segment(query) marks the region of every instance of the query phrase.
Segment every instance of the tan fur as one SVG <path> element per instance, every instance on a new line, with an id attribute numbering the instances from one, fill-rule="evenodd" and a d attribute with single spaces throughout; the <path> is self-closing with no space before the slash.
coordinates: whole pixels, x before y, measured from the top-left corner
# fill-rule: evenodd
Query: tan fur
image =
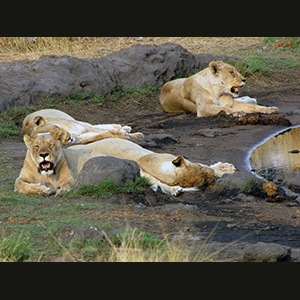
<path id="1" fill-rule="evenodd" d="M 235 169 L 232 165 L 226 164 L 227 168 L 225 171 L 221 169 L 225 165 L 221 163 L 215 165 L 214 168 L 200 164 L 191 162 L 181 156 L 175 156 L 171 154 L 163 153 L 155 153 L 140 146 L 130 141 L 119 139 L 106 139 L 89 144 L 72 146 L 68 149 L 87 149 L 108 155 L 116 156 L 120 158 L 133 160 L 137 162 L 141 169 L 141 175 L 147 177 L 152 184 L 163 184 L 168 186 L 173 194 L 172 187 L 190 188 L 204 185 L 212 181 L 215 176 L 221 176 L 226 172 L 233 173 Z"/>
<path id="2" fill-rule="evenodd" d="M 82 150 L 62 149 L 61 146 L 66 143 L 67 134 L 63 129 L 59 129 L 50 133 L 35 134 L 33 138 L 26 134 L 24 136 L 24 141 L 27 147 L 27 151 L 23 166 L 18 177 L 15 182 L 15 191 L 20 193 L 29 194 L 37 194 L 50 195 L 55 193 L 56 196 L 60 196 L 69 191 L 71 187 L 75 185 L 79 173 L 86 161 L 93 157 L 104 156 L 101 153 L 83 149 Z M 41 163 L 44 162 L 46 166 L 50 163 L 54 166 L 47 171 L 41 168 Z"/>
<path id="3" fill-rule="evenodd" d="M 234 67 L 221 61 L 211 61 L 209 67 L 190 77 L 171 81 L 165 84 L 162 88 L 160 96 L 160 102 L 166 112 L 175 113 L 187 112 L 196 113 L 198 117 L 212 116 L 217 114 L 221 111 L 225 111 L 228 114 L 232 114 L 236 116 L 246 113 L 259 113 L 270 114 L 279 112 L 277 107 L 267 107 L 249 103 L 245 103 L 234 100 L 238 95 L 239 89 L 243 87 L 246 80 Z"/>
<path id="4" fill-rule="evenodd" d="M 33 113 L 29 115 L 24 119 L 22 129 L 23 133 L 32 136 L 33 131 L 38 127 L 43 126 L 56 126 L 65 130 L 70 133 L 73 142 L 78 143 L 83 143 L 83 144 L 107 138 L 117 137 L 120 138 L 129 138 L 131 137 L 136 138 L 143 137 L 143 134 L 138 132 L 136 133 L 130 133 L 131 129 L 129 126 L 122 126 L 118 124 L 114 124 L 92 125 L 88 123 L 78 121 L 73 118 L 67 114 L 61 111 L 53 109 L 45 109 Z"/>
<path id="5" fill-rule="evenodd" d="M 39 135 L 34 138 L 32 138 L 26 134 L 24 137 L 24 141 L 28 149 L 26 155 L 23 167 L 15 183 L 15 191 L 20 193 L 29 194 L 33 193 L 36 194 L 42 194 L 49 195 L 53 193 L 61 194 L 70 189 L 74 184 L 73 174 L 70 170 L 63 152 L 61 146 L 63 143 L 59 136 L 59 131 L 53 135 L 49 134 L 45 134 Z M 53 164 L 52 169 L 47 171 L 41 169 L 41 165 L 42 161 L 46 164 Z"/>

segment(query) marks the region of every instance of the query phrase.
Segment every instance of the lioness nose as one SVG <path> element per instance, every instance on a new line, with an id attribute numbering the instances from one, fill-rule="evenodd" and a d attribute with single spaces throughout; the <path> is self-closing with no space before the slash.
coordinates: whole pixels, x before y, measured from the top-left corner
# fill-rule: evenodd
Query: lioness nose
<path id="1" fill-rule="evenodd" d="M 49 154 L 50 153 L 40 153 L 39 155 L 45 159 Z"/>
<path id="2" fill-rule="evenodd" d="M 245 77 L 243 80 L 242 78 L 242 82 L 246 82 L 246 81 Z"/>

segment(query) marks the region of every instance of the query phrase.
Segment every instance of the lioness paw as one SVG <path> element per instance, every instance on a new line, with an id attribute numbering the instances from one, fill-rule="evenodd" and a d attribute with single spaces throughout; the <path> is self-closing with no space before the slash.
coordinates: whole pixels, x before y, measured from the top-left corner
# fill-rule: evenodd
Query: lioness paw
<path id="1" fill-rule="evenodd" d="M 55 192 L 55 197 L 59 197 L 64 195 L 65 194 L 70 190 L 68 189 L 58 189 L 56 193 Z"/>
<path id="2" fill-rule="evenodd" d="M 130 137 L 135 138 L 144 138 L 144 134 L 140 132 L 135 132 L 137 133 L 133 133 L 129 134 Z"/>
<path id="3" fill-rule="evenodd" d="M 267 109 L 267 113 L 270 114 L 277 114 L 279 111 L 278 107 L 268 107 Z"/>
<path id="4" fill-rule="evenodd" d="M 231 115 L 234 117 L 243 117 L 247 114 L 243 111 L 237 111 L 239 112 L 235 112 Z"/>
<path id="5" fill-rule="evenodd" d="M 39 186 L 40 192 L 40 194 L 45 196 L 49 196 L 53 194 L 53 190 L 52 192 L 51 188 L 41 185 Z"/>

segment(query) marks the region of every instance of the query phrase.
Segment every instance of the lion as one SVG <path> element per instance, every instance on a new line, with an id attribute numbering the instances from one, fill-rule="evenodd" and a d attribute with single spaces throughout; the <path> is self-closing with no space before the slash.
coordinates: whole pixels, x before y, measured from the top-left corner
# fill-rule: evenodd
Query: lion
<path id="1" fill-rule="evenodd" d="M 190 161 L 182 156 L 177 156 L 167 153 L 156 153 L 127 140 L 115 138 L 111 138 L 84 145 L 77 145 L 69 147 L 69 149 L 91 150 L 102 154 L 114 156 L 123 159 L 133 160 L 140 166 L 140 175 L 147 178 L 155 191 L 159 190 L 166 194 L 177 195 L 185 191 L 193 190 L 200 186 L 208 185 L 217 177 L 222 177 L 225 173 L 230 174 L 235 173 L 235 168 L 232 164 L 219 162 L 210 166 L 198 163 L 194 163 Z"/>
<path id="2" fill-rule="evenodd" d="M 184 191 L 208 184 L 213 181 L 216 176 L 219 177 L 225 173 L 232 173 L 235 169 L 232 165 L 228 164 L 219 163 L 209 167 L 204 165 L 191 162 L 181 156 L 176 156 L 169 154 L 159 154 L 143 148 L 136 144 L 127 140 L 116 138 L 112 138 L 94 142 L 84 145 L 78 145 L 63 149 L 62 147 L 67 141 L 68 135 L 63 128 L 58 128 L 50 132 L 40 132 L 31 137 L 25 133 L 24 137 L 24 141 L 27 147 L 27 151 L 23 166 L 18 177 L 15 182 L 15 192 L 27 194 L 35 194 L 60 196 L 64 194 L 77 184 L 78 175 L 86 161 L 94 157 L 105 156 L 113 156 L 126 159 L 131 159 L 137 162 L 141 170 L 140 174 L 149 180 L 154 190 L 169 194 L 176 196 Z"/>
<path id="3" fill-rule="evenodd" d="M 30 114 L 25 118 L 23 122 L 22 129 L 23 134 L 27 134 L 31 136 L 35 128 L 41 126 L 56 126 L 65 130 L 70 134 L 70 143 L 81 143 L 83 144 L 107 138 L 117 137 L 120 138 L 139 138 L 145 136 L 139 132 L 134 133 L 130 133 L 132 127 L 128 126 L 122 126 L 118 124 L 114 124 L 92 125 L 88 123 L 79 121 L 76 120 L 69 115 L 61 111 L 54 109 L 43 109 Z M 44 129 L 41 130 L 45 131 Z"/>
<path id="4" fill-rule="evenodd" d="M 278 107 L 268 107 L 257 105 L 255 99 L 247 97 L 243 99 L 237 98 L 239 94 L 240 89 L 244 87 L 246 80 L 234 67 L 222 61 L 210 61 L 209 67 L 187 78 L 178 79 L 168 82 L 162 87 L 160 95 L 160 102 L 166 112 L 173 113 L 180 113 L 185 112 L 196 113 L 197 117 L 216 116 L 220 111 L 224 111 L 228 115 L 239 116 L 248 113 L 258 113 L 269 114 L 278 113 Z"/>
<path id="5" fill-rule="evenodd" d="M 31 194 L 52 195 L 61 196 L 71 189 L 76 183 L 76 179 L 85 162 L 89 159 L 94 157 L 103 156 L 99 153 L 88 150 L 70 150 L 61 148 L 64 144 L 68 143 L 69 135 L 64 129 L 51 127 L 52 131 L 50 132 L 35 132 L 31 138 L 28 134 L 25 134 L 23 139 L 27 147 L 27 151 L 23 166 L 18 177 L 15 182 L 15 192 L 26 194 Z"/>

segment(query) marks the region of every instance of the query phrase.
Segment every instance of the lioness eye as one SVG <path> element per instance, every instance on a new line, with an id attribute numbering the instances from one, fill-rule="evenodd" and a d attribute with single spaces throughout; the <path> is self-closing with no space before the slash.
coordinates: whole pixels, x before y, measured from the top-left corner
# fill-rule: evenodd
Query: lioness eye
<path id="1" fill-rule="evenodd" d="M 34 145 L 34 147 L 37 151 L 39 149 L 39 145 Z"/>
<path id="2" fill-rule="evenodd" d="M 49 145 L 50 149 L 51 148 L 54 146 L 51 142 Z"/>

